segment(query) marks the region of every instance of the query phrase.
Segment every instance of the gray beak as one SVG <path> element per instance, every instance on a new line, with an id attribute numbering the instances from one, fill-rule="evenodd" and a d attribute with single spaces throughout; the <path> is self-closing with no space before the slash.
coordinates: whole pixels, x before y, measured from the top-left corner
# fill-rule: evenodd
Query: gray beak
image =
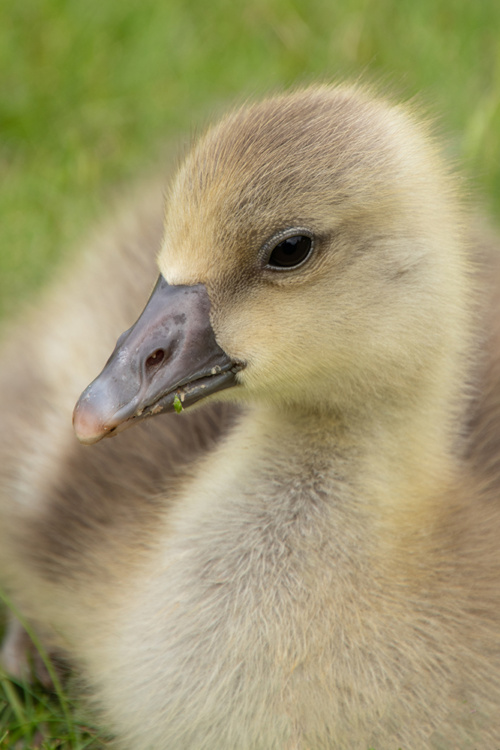
<path id="1" fill-rule="evenodd" d="M 170 286 L 161 275 L 146 306 L 136 323 L 120 337 L 112 354 L 101 373 L 83 392 L 74 410 L 73 423 L 77 437 L 83 443 L 93 443 L 112 435 L 142 419 L 168 411 L 179 411 L 210 394 L 236 385 L 236 374 L 245 365 L 234 361 L 218 346 L 210 321 L 210 300 L 204 284 L 192 286 Z"/>

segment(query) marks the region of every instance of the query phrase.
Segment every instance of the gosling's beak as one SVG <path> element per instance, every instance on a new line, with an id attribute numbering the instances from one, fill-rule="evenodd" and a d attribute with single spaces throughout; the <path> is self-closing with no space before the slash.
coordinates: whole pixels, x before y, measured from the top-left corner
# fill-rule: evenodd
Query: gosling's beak
<path id="1" fill-rule="evenodd" d="M 232 360 L 218 345 L 209 319 L 210 301 L 206 288 L 203 284 L 192 286 L 170 286 L 161 275 L 146 306 L 136 323 L 118 339 L 115 349 L 100 375 L 83 392 L 74 410 L 73 423 L 77 437 L 83 443 L 94 443 L 104 437 L 113 435 L 141 419 L 168 411 L 181 410 L 208 395 L 236 384 L 236 374 L 244 365 Z"/>

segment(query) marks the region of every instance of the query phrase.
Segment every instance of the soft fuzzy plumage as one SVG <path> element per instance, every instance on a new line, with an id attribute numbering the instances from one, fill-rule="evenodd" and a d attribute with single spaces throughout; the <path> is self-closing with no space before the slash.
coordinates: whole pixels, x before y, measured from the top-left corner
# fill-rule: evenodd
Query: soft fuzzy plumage
<path id="1" fill-rule="evenodd" d="M 494 252 L 474 231 L 455 184 L 429 134 L 408 112 L 355 87 L 315 87 L 238 109 L 213 128 L 196 145 L 172 183 L 161 242 L 161 210 L 150 197 L 126 211 L 50 297 L 34 321 L 14 329 L 4 347 L 1 378 L 0 551 L 2 578 L 20 608 L 52 647 L 66 653 L 91 686 L 106 725 L 117 734 L 119 747 L 137 750 L 336 750 L 358 748 L 492 748 L 500 743 L 500 519 L 498 453 L 498 344 L 490 319 L 494 318 Z M 246 362 L 237 386 L 187 414 L 160 417 L 90 449 L 78 445 L 71 434 L 71 409 L 79 393 L 102 365 L 118 334 L 132 323 L 154 280 L 153 258 L 160 243 L 159 269 L 170 284 L 205 284 L 211 300 L 211 319 L 218 343 L 232 358 Z M 305 228 L 315 236 L 315 251 L 303 267 L 279 273 L 265 266 L 273 236 L 290 227 Z"/>

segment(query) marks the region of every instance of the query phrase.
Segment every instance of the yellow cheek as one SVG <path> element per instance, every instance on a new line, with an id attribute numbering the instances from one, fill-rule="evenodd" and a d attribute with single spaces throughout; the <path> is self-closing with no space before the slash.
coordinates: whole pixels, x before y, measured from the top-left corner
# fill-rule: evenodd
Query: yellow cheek
<path id="1" fill-rule="evenodd" d="M 234 358 L 246 362 L 248 366 L 248 376 L 251 380 L 254 373 L 261 379 L 273 373 L 272 380 L 276 379 L 276 371 L 286 370 L 290 343 L 287 339 L 286 333 L 276 320 L 276 316 L 272 314 L 272 309 L 263 309 L 247 299 L 238 304 L 229 306 L 229 310 L 215 310 L 213 315 L 212 322 L 217 342 L 221 348 Z"/>

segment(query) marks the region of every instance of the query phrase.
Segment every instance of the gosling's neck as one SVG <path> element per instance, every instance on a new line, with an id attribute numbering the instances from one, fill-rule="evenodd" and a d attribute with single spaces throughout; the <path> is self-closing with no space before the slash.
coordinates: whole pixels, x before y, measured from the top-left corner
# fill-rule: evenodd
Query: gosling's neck
<path id="1" fill-rule="evenodd" d="M 280 456 L 291 465 L 298 466 L 305 463 L 321 472 L 330 471 L 333 477 L 341 475 L 345 486 L 358 498 L 371 506 L 386 507 L 389 513 L 431 504 L 436 496 L 443 493 L 454 481 L 457 469 L 457 433 L 462 416 L 458 407 L 458 389 L 451 386 L 423 389 L 421 397 L 395 399 L 390 403 L 383 400 L 352 408 L 315 408 L 314 404 L 279 405 L 275 403 L 255 403 L 248 410 L 239 434 L 243 444 L 262 445 L 262 453 L 273 460 Z"/>

